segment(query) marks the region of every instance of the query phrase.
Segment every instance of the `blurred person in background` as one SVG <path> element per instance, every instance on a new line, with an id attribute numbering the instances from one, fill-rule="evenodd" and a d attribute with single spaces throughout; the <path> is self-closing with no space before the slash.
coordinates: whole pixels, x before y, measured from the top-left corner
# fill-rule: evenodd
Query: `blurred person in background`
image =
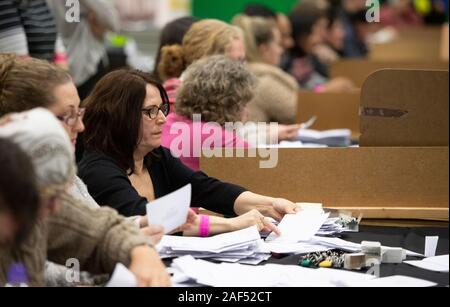
<path id="1" fill-rule="evenodd" d="M 290 15 L 289 17 L 293 26 L 293 34 L 295 45 L 290 51 L 289 61 L 284 69 L 294 77 L 303 89 L 315 90 L 317 92 L 337 92 L 350 91 L 355 88 L 354 84 L 349 80 L 345 78 L 337 78 L 330 80 L 325 76 L 318 72 L 319 69 L 315 66 L 318 62 L 315 58 L 314 49 L 325 42 L 329 22 L 327 14 L 327 6 L 320 6 L 311 1 L 306 1 L 300 3 Z"/>
<path id="2" fill-rule="evenodd" d="M 281 34 L 277 25 L 273 20 L 256 17 L 251 17 L 244 15 L 238 15 L 233 20 L 233 24 L 239 27 L 243 30 L 246 48 L 246 52 L 249 70 L 253 72 L 258 78 L 258 86 L 255 91 L 255 96 L 249 104 L 248 109 L 248 120 L 255 122 L 275 122 L 288 125 L 295 123 L 297 114 L 297 103 L 299 87 L 295 79 L 278 67 L 280 63 L 283 52 Z M 292 125 L 293 138 L 297 135 L 299 127 L 298 125 Z"/>
<path id="3" fill-rule="evenodd" d="M 46 60 L 51 62 L 56 60 L 56 50 L 57 30 L 55 21 L 47 5 L 46 0 L 0 0 L 0 53 L 14 53 L 20 56 L 28 56 Z M 63 0 L 58 2 L 66 3 Z"/>
<path id="4" fill-rule="evenodd" d="M 199 20 L 194 17 L 182 17 L 171 22 L 165 25 L 161 32 L 159 46 L 158 51 L 155 62 L 155 65 L 153 73 L 154 77 L 160 82 L 162 82 L 164 87 L 167 92 L 171 106 L 171 109 L 174 110 L 174 106 L 176 98 L 177 90 L 180 85 L 180 80 L 177 78 L 173 78 L 163 81 L 160 76 L 158 69 L 161 61 L 161 51 L 163 47 L 173 45 L 181 45 L 183 41 L 185 35 L 193 24 Z"/>
<path id="5" fill-rule="evenodd" d="M 413 4 L 411 0 L 389 0 L 381 6 L 380 20 L 382 26 L 390 26 L 399 29 L 410 27 L 418 27 L 423 25 L 423 21 L 420 15 L 414 10 Z"/>

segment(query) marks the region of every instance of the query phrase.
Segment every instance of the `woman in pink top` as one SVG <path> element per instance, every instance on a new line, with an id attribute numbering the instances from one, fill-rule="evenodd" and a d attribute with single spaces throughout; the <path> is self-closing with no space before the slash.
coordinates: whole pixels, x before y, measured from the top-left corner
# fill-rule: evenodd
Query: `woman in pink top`
<path id="1" fill-rule="evenodd" d="M 177 110 L 170 114 L 163 129 L 162 145 L 170 149 L 173 155 L 180 158 L 184 164 L 194 170 L 199 170 L 199 158 L 203 149 L 228 148 L 248 148 L 248 144 L 237 135 L 235 130 L 227 129 L 229 125 L 233 126 L 236 122 L 243 122 L 247 103 L 253 98 L 253 92 L 256 85 L 255 75 L 249 72 L 243 63 L 231 59 L 225 56 L 217 55 L 202 59 L 194 63 L 186 70 L 184 79 L 179 91 L 175 105 Z"/>

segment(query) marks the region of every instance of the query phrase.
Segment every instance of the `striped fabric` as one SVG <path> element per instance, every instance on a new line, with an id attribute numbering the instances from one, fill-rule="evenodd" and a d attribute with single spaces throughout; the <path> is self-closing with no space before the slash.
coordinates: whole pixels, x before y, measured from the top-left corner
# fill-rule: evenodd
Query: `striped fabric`
<path id="1" fill-rule="evenodd" d="M 45 0 L 0 0 L 0 52 L 14 52 L 21 55 L 27 54 L 33 57 L 53 61 L 55 52 L 56 32 L 56 27 L 55 22 L 48 8 Z"/>

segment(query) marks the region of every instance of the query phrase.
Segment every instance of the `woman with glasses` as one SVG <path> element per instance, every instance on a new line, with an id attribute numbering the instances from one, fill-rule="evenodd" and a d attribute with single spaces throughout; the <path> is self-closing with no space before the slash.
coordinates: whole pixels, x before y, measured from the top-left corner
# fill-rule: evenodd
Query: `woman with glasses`
<path id="1" fill-rule="evenodd" d="M 32 231 L 20 245 L 7 244 L 0 249 L 0 288 L 8 281 L 8 270 L 15 262 L 22 263 L 27 272 L 29 284 L 33 286 L 44 286 L 44 272 L 46 259 L 64 265 L 68 259 L 78 259 L 79 268 L 98 274 L 112 274 L 117 263 L 124 263 L 136 277 L 138 283 L 143 286 L 170 286 L 170 280 L 163 264 L 148 238 L 144 236 L 132 225 L 114 211 L 104 208 L 90 209 L 74 199 L 67 192 L 67 187 L 72 184 L 76 171 L 74 160 L 73 148 L 66 133 L 52 113 L 42 108 L 38 108 L 30 111 L 8 115 L 0 125 L 0 138 L 6 138 L 18 145 L 30 158 L 36 175 L 36 183 L 41 203 L 39 219 L 36 223 L 27 225 Z"/>
<path id="2" fill-rule="evenodd" d="M 0 117 L 6 114 L 20 112 L 39 107 L 45 108 L 52 112 L 59 120 L 67 133 L 74 150 L 78 134 L 84 130 L 82 119 L 84 115 L 84 109 L 80 108 L 80 100 L 75 86 L 69 74 L 60 68 L 45 61 L 34 59 L 20 59 L 11 54 L 0 54 Z M 90 195 L 85 185 L 76 175 L 67 190 L 71 197 L 79 201 L 83 206 L 98 210 L 99 206 Z M 141 228 L 141 232 L 148 236 L 156 244 L 162 238 L 163 228 L 157 225 L 149 225 L 146 217 L 137 216 L 130 218 L 135 224 Z M 71 284 L 65 281 L 64 267 L 55 268 L 49 264 L 48 271 L 52 274 L 47 274 L 47 284 L 53 286 L 67 286 Z"/>
<path id="3" fill-rule="evenodd" d="M 60 68 L 45 61 L 34 59 L 20 59 L 11 54 L 0 54 L 0 77 L 2 75 L 0 91 L 0 117 L 9 113 L 21 112 L 39 107 L 45 108 L 52 112 L 60 121 L 66 131 L 73 146 L 75 147 L 77 140 L 78 134 L 84 131 L 84 126 L 82 121 L 85 111 L 80 105 L 80 99 L 76 88 L 70 75 Z M 75 198 L 83 200 L 84 203 L 90 207 L 95 208 L 99 207 L 90 196 L 86 188 L 77 176 L 76 181 L 71 188 L 71 192 Z M 145 223 L 147 220 L 138 218 L 137 222 Z"/>
<path id="4" fill-rule="evenodd" d="M 232 219 L 210 218 L 206 233 L 201 232 L 203 218 L 199 217 L 193 226 L 185 231 L 185 235 L 208 235 L 258 225 L 260 230 L 266 227 L 278 231 L 264 216 L 271 217 L 280 220 L 285 214 L 294 213 L 298 210 L 297 205 L 287 200 L 268 197 L 252 193 L 241 187 L 214 179 L 201 172 L 196 172 L 188 168 L 178 159 L 173 157 L 168 149 L 161 147 L 161 136 L 168 112 L 169 101 L 164 87 L 148 74 L 134 70 L 120 70 L 108 74 L 98 82 L 91 95 L 86 99 L 85 130 L 86 153 L 79 165 L 79 175 L 86 183 L 92 196 L 101 205 L 113 207 L 125 216 L 145 215 L 147 203 L 170 193 L 188 184 L 192 184 L 192 206 L 199 205 L 217 213 L 239 217 Z"/>

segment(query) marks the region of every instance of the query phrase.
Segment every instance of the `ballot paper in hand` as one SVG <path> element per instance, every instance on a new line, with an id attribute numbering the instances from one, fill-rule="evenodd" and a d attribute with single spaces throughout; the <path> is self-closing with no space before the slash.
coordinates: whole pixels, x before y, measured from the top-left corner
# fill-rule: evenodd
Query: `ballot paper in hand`
<path id="1" fill-rule="evenodd" d="M 159 225 L 163 226 L 165 235 L 169 233 L 186 223 L 191 201 L 192 186 L 189 184 L 184 187 L 172 193 L 147 204 L 147 211 L 148 221 L 150 225 Z"/>
<path id="2" fill-rule="evenodd" d="M 301 211 L 296 214 L 289 214 L 285 215 L 283 219 L 278 226 L 281 232 L 281 236 L 276 236 L 273 232 L 266 240 L 266 242 L 274 242 L 293 243 L 297 243 L 303 241 L 309 241 L 319 230 L 324 223 L 329 217 L 329 213 L 323 213 L 315 210 L 311 211 Z"/>

